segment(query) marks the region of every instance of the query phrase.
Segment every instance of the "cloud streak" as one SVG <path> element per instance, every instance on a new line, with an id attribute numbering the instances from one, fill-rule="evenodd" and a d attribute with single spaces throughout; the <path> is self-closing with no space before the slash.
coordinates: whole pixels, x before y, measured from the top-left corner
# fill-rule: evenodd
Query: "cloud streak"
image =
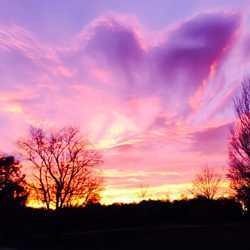
<path id="1" fill-rule="evenodd" d="M 232 121 L 232 113 L 228 107 L 232 96 L 237 91 L 239 78 L 228 82 L 224 77 L 239 60 L 234 58 L 236 53 L 246 48 L 246 43 L 242 43 L 241 17 L 238 13 L 224 12 L 201 13 L 156 33 L 143 27 L 135 18 L 115 14 L 99 17 L 84 28 L 63 46 L 49 45 L 41 41 L 28 31 L 16 25 L 9 27 L 0 25 L 0 70 L 1 74 L 0 113 L 0 132 L 7 144 L 1 144 L 3 150 L 15 150 L 11 143 L 26 132 L 29 125 L 36 125 L 48 127 L 71 125 L 79 126 L 98 148 L 103 149 L 105 161 L 104 168 L 108 183 L 119 183 L 123 179 L 123 185 L 131 185 L 135 188 L 144 181 L 142 176 L 147 177 L 147 184 L 163 186 L 167 183 L 189 182 L 196 171 L 206 163 L 224 166 L 226 161 L 225 151 L 215 152 L 214 147 L 226 148 L 225 136 L 228 123 Z M 178 173 L 170 178 L 168 173 Z"/>

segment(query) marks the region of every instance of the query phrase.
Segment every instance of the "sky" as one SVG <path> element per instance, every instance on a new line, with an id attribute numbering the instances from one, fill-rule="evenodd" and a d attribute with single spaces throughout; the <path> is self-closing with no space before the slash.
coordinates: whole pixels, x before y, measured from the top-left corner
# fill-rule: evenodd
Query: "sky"
<path id="1" fill-rule="evenodd" d="M 66 126 L 75 126 L 80 128 L 83 135 L 89 138 L 94 145 L 103 152 L 104 163 L 101 167 L 101 174 L 104 178 L 105 188 L 103 195 L 103 202 L 129 202 L 137 199 L 142 188 L 147 188 L 149 198 L 158 197 L 175 197 L 185 194 L 194 176 L 206 165 L 223 174 L 227 168 L 227 145 L 229 137 L 229 130 L 235 120 L 232 102 L 233 97 L 238 94 L 241 81 L 249 76 L 250 42 L 249 24 L 250 19 L 249 2 L 242 0 L 211 0 L 207 1 L 195 0 L 150 0 L 144 1 L 128 0 L 124 1 L 114 0 L 70 0 L 39 1 L 31 0 L 0 0 L 0 148 L 2 152 L 17 152 L 16 139 L 26 135 L 30 126 L 39 126 L 43 128 L 60 128 Z"/>

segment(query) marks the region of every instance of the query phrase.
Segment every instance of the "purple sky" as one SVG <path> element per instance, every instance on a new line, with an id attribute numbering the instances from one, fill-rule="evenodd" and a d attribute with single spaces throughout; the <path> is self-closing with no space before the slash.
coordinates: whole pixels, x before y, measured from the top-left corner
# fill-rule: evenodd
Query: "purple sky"
<path id="1" fill-rule="evenodd" d="M 105 162 L 102 168 L 102 173 L 105 178 L 106 186 L 104 201 L 130 201 L 135 199 L 140 185 L 149 185 L 152 196 L 156 196 L 169 194 L 175 196 L 185 190 L 198 170 L 207 165 L 224 172 L 227 166 L 227 144 L 229 127 L 234 120 L 232 105 L 232 98 L 237 94 L 241 81 L 249 75 L 250 39 L 248 30 L 249 22 L 249 6 L 246 1 L 227 0 L 221 1 L 168 1 L 164 0 L 144 1 L 115 1 L 45 0 L 41 1 L 29 0 L 18 1 L 0 0 L 0 87 L 0 117 L 1 149 L 5 152 L 16 152 L 15 141 L 26 133 L 30 125 L 52 128 L 71 125 L 80 127 L 83 134 L 89 137 L 95 145 L 103 150 Z"/>

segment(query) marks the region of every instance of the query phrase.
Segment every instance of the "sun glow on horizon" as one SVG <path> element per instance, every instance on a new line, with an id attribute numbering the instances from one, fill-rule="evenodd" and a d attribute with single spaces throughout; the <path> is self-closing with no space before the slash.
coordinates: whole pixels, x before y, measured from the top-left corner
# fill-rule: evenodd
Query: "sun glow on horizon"
<path id="1" fill-rule="evenodd" d="M 154 200 L 171 201 L 185 199 L 193 198 L 193 193 L 192 195 L 190 191 L 193 183 L 189 182 L 188 183 L 174 184 L 166 184 L 158 186 L 150 186 L 131 188 L 123 188 L 119 187 L 115 188 L 111 186 L 107 186 L 101 194 L 101 199 L 100 203 L 103 205 L 121 204 L 138 203 L 144 200 Z M 229 187 L 229 183 L 227 181 L 223 181 L 220 185 L 220 189 L 218 193 L 216 198 L 225 197 L 230 197 Z M 29 199 L 27 203 L 28 207 L 39 208 L 45 208 L 45 205 L 41 202 L 34 199 Z M 145 196 L 141 198 L 140 194 L 143 188 L 146 188 Z"/>

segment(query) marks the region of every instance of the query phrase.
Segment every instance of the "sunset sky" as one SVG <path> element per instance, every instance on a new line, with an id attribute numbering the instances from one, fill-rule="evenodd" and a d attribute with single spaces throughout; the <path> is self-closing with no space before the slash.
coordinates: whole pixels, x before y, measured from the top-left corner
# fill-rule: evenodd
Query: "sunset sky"
<path id="1" fill-rule="evenodd" d="M 31 125 L 47 128 L 58 128 L 69 125 L 79 127 L 82 133 L 92 141 L 95 146 L 103 151 L 104 163 L 101 167 L 105 182 L 105 190 L 103 194 L 103 202 L 133 201 L 137 198 L 140 186 L 149 186 L 149 195 L 153 197 L 176 196 L 183 194 L 196 173 L 206 165 L 222 172 L 227 169 L 227 146 L 229 127 L 233 124 L 234 116 L 232 98 L 238 93 L 241 80 L 249 76 L 250 66 L 250 1 L 236 0 L 144 0 L 91 0 L 41 0 L 0 0 L 0 148 L 2 152 L 17 153 L 15 143 L 18 138 L 25 135 Z"/>

